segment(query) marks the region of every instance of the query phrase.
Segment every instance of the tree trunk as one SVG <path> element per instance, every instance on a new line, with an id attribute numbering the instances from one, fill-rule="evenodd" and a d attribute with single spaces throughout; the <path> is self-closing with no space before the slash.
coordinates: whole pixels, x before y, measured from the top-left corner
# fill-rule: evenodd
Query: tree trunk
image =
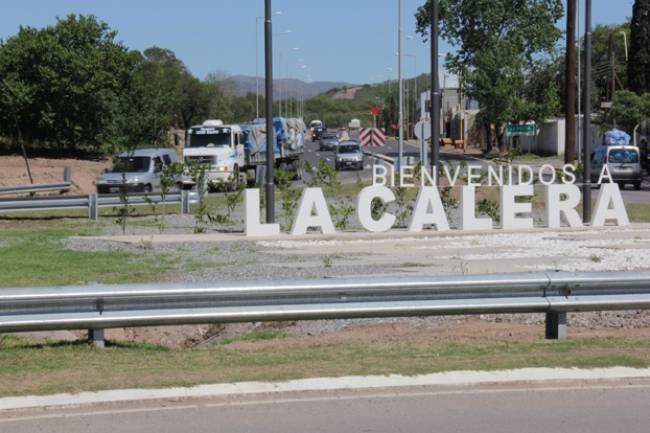
<path id="1" fill-rule="evenodd" d="M 566 69 L 566 77 L 565 81 L 566 89 L 565 93 L 566 95 L 565 107 L 566 117 L 565 140 L 565 163 L 570 164 L 574 162 L 576 158 L 576 75 L 577 71 L 576 36 L 576 4 L 577 0 L 568 0 L 567 6 Z"/>

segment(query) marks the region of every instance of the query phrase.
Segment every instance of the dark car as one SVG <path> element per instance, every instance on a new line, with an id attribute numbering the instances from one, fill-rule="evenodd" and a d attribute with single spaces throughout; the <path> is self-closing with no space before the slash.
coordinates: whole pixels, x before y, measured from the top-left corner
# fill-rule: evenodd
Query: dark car
<path id="1" fill-rule="evenodd" d="M 336 150 L 339 143 L 336 133 L 325 132 L 320 136 L 319 149 L 321 151 L 332 150 Z"/>
<path id="2" fill-rule="evenodd" d="M 323 133 L 327 130 L 321 127 L 316 127 L 313 129 L 312 136 L 312 141 L 315 141 L 320 140 Z"/>

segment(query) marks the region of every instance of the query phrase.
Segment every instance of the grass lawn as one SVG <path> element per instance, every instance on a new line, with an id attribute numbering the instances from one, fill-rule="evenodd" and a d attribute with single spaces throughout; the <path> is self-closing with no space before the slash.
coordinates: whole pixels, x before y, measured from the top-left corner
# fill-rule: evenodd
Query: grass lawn
<path id="1" fill-rule="evenodd" d="M 50 286 L 92 283 L 126 283 L 151 282 L 163 280 L 173 268 L 171 257 L 142 249 L 142 253 L 136 254 L 120 250 L 101 252 L 86 252 L 64 249 L 63 240 L 67 237 L 77 235 L 86 235 L 96 233 L 97 227 L 88 221 L 64 221 L 47 222 L 48 228 L 41 228 L 34 220 L 20 224 L 18 229 L 14 223 L 8 228 L 6 222 L 0 225 L 0 261 L 2 268 L 0 275 L 0 287 Z"/>
<path id="2" fill-rule="evenodd" d="M 626 203 L 625 206 L 629 217 L 631 222 L 644 223 L 650 222 L 650 204 L 630 203 Z"/>
<path id="3" fill-rule="evenodd" d="M 492 370 L 531 367 L 576 367 L 589 368 L 614 366 L 645 367 L 650 366 L 650 340 L 638 338 L 574 338 L 563 341 L 548 341 L 540 339 L 516 340 L 489 338 L 452 339 L 448 337 L 420 338 L 406 342 L 400 341 L 316 345 L 311 347 L 274 345 L 233 347 L 233 343 L 192 350 L 173 350 L 145 344 L 116 343 L 103 350 L 94 348 L 83 342 L 29 342 L 13 336 L 0 336 L 0 396 L 42 394 L 123 388 L 184 386 L 207 383 L 226 383 L 242 381 L 277 381 L 313 377 L 335 377 L 347 375 L 376 375 L 399 374 L 412 375 L 455 370 Z M 271 336 L 263 335 L 261 339 L 268 340 Z"/>

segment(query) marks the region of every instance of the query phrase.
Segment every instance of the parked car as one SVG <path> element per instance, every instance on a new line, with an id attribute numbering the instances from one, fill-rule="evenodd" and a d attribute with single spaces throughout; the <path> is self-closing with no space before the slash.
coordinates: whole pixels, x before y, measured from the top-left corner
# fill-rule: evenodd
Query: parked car
<path id="1" fill-rule="evenodd" d="M 591 162 L 592 166 L 591 177 L 592 182 L 597 182 L 605 164 L 606 164 L 614 182 L 618 183 L 623 189 L 626 184 L 632 184 L 636 190 L 640 190 L 642 179 L 642 173 L 640 153 L 639 148 L 632 146 L 607 146 L 601 145 L 592 154 L 592 158 Z"/>
<path id="2" fill-rule="evenodd" d="M 339 143 L 338 136 L 334 133 L 327 132 L 322 134 L 320 139 L 319 146 L 320 151 L 332 150 L 336 150 Z"/>
<path id="3" fill-rule="evenodd" d="M 125 152 L 119 155 L 115 160 L 111 169 L 106 171 L 97 181 L 97 189 L 98 193 L 119 193 L 124 184 L 128 192 L 140 192 L 149 193 L 160 188 L 160 180 L 162 172 L 164 166 L 173 164 L 179 161 L 177 154 L 175 149 L 161 148 L 155 148 L 151 149 L 138 149 L 132 152 Z"/>
<path id="4" fill-rule="evenodd" d="M 355 141 L 346 141 L 339 144 L 337 148 L 335 162 L 336 171 L 348 168 L 359 170 L 363 170 L 364 159 L 363 158 L 363 154 L 359 143 Z"/>

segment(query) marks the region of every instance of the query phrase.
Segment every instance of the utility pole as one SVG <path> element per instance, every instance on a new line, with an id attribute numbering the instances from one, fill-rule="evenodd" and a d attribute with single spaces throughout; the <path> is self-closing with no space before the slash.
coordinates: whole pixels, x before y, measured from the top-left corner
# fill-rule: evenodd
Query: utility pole
<path id="1" fill-rule="evenodd" d="M 566 68 L 565 90 L 566 96 L 565 106 L 566 116 L 565 141 L 565 163 L 572 164 L 576 158 L 576 71 L 577 56 L 576 43 L 576 8 L 577 0 L 568 0 L 567 7 Z"/>
<path id="2" fill-rule="evenodd" d="M 613 101 L 616 90 L 616 61 L 614 47 L 614 35 L 610 33 L 609 40 L 608 55 L 610 63 L 610 91 L 609 89 L 610 96 L 609 100 Z"/>
<path id="3" fill-rule="evenodd" d="M 273 125 L 273 58 L 272 25 L 272 0 L 265 0 L 265 77 L 266 107 L 266 157 L 267 161 L 266 176 L 266 222 L 270 224 L 275 222 L 275 196 L 274 173 L 274 149 L 275 133 Z"/>
<path id="4" fill-rule="evenodd" d="M 402 56 L 403 58 L 402 49 L 402 1 L 398 0 L 398 78 L 399 84 L 398 121 L 399 125 L 398 152 L 398 170 L 401 170 L 403 158 L 404 121 L 403 111 L 404 107 L 404 97 L 402 71 Z"/>
<path id="5" fill-rule="evenodd" d="M 440 125 L 440 108 L 441 100 L 439 78 L 439 72 L 438 55 L 439 51 L 438 42 L 439 0 L 431 0 L 432 5 L 431 22 L 431 113 L 430 111 L 432 148 L 431 157 L 433 170 L 431 174 L 435 174 L 436 183 L 438 183 L 439 176 L 437 172 L 439 165 L 439 147 Z"/>
<path id="6" fill-rule="evenodd" d="M 591 24 L 592 14 L 592 0 L 586 0 L 585 23 L 585 83 L 584 100 L 583 163 L 584 167 L 583 174 L 583 221 L 588 224 L 591 220 L 592 207 L 591 198 L 591 140 L 592 136 L 591 125 L 591 120 L 592 102 L 591 98 L 592 80 L 592 28 Z"/>

